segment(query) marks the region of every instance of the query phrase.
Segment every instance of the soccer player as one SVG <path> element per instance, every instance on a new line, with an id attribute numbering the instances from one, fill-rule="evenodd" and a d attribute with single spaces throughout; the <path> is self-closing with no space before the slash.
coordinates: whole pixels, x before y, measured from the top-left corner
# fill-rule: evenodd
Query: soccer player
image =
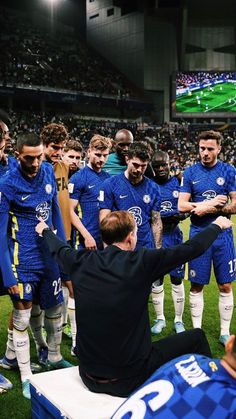
<path id="1" fill-rule="evenodd" d="M 68 132 L 66 128 L 63 124 L 52 123 L 43 127 L 40 136 L 43 142 L 44 148 L 44 159 L 53 166 L 57 187 L 58 196 L 58 201 L 61 213 L 67 241 L 69 242 L 71 238 L 71 225 L 69 201 L 68 183 L 69 171 L 69 165 L 62 160 L 65 146 L 69 138 Z M 74 352 L 76 334 L 74 299 L 72 285 L 70 280 L 63 275 L 62 282 L 62 286 L 64 301 L 61 307 L 62 312 L 63 332 L 65 334 L 72 339 L 71 353 L 73 356 Z M 67 313 L 69 314 L 70 320 L 70 327 L 67 323 Z M 35 319 L 35 329 L 37 329 L 37 322 L 38 316 Z"/>
<path id="2" fill-rule="evenodd" d="M 157 368 L 174 358 L 183 354 L 196 353 L 207 356 L 211 356 L 210 348 L 204 333 L 201 329 L 194 329 L 170 336 L 152 343 L 148 311 L 148 304 L 151 285 L 155 280 L 179 265 L 199 256 L 207 249 L 224 229 L 231 226 L 232 222 L 225 217 L 219 217 L 209 226 L 186 243 L 168 249 L 147 249 L 143 248 L 135 250 L 137 239 L 137 227 L 133 216 L 127 211 L 115 211 L 105 216 L 100 225 L 103 242 L 107 245 L 104 250 L 75 250 L 58 239 L 53 232 L 48 230 L 46 223 L 40 222 L 35 229 L 45 239 L 51 253 L 69 274 L 72 280 L 75 294 L 77 324 L 79 328 L 78 350 L 80 375 L 84 383 L 91 391 L 125 397 L 146 381 Z"/>
<path id="3" fill-rule="evenodd" d="M 71 177 L 69 184 L 70 197 L 71 219 L 73 225 L 77 231 L 75 231 L 75 236 L 73 240 L 73 244 L 75 248 L 81 248 L 94 249 L 103 247 L 99 227 L 99 194 L 104 180 L 111 176 L 102 169 L 108 157 L 111 144 L 110 139 L 97 134 L 94 135 L 90 141 L 88 151 L 88 165 L 82 169 Z M 79 214 L 78 210 L 80 211 L 80 218 L 78 214 Z"/>
<path id="4" fill-rule="evenodd" d="M 200 419 L 213 418 L 222 419 L 235 418 L 236 410 L 236 338 L 233 334 L 226 343 L 225 348 L 225 354 L 221 360 L 207 357 L 195 354 L 189 354 L 174 359 L 161 367 L 135 392 L 122 404 L 112 417 L 112 419 L 129 419 L 138 410 L 140 419 L 156 418 L 161 419 L 171 418 L 175 419 L 194 418 Z"/>
<path id="5" fill-rule="evenodd" d="M 161 201 L 161 208 L 160 212 L 163 226 L 162 245 L 164 248 L 176 245 L 182 243 L 183 235 L 178 225 L 180 221 L 185 218 L 185 215 L 179 213 L 177 206 L 180 186 L 180 179 L 176 176 L 170 176 L 170 170 L 169 157 L 167 153 L 162 151 L 158 151 L 153 156 L 151 163 L 153 169 L 155 173 L 154 181 L 157 183 L 160 189 Z M 184 305 L 185 295 L 183 282 L 184 274 L 184 265 L 183 265 L 170 272 L 172 295 L 175 310 L 174 327 L 177 334 L 185 330 L 182 318 L 184 309 Z M 160 277 L 152 286 L 152 298 L 156 315 L 156 320 L 154 325 L 151 329 L 152 333 L 156 334 L 161 333 L 162 329 L 166 326 L 164 311 L 164 289 L 163 285 L 164 277 Z"/>
<path id="6" fill-rule="evenodd" d="M 158 185 L 144 176 L 150 157 L 146 146 L 140 142 L 135 142 L 129 149 L 127 153 L 127 168 L 124 173 L 112 177 L 104 182 L 100 195 L 99 201 L 100 207 L 100 221 L 112 211 L 121 210 L 126 210 L 133 214 L 136 221 L 138 229 L 138 236 L 137 247 L 158 248 L 161 246 L 161 240 L 162 226 L 160 214 L 160 202 L 161 204 L 160 191 Z"/>
<path id="7" fill-rule="evenodd" d="M 69 167 L 69 178 L 76 172 L 80 169 L 81 160 L 82 160 L 83 149 L 82 145 L 79 140 L 77 140 L 70 138 L 67 142 L 64 148 L 63 153 L 62 159 Z"/>
<path id="8" fill-rule="evenodd" d="M 117 132 L 113 141 L 115 151 L 110 154 L 104 166 L 104 170 L 110 174 L 108 175 L 115 175 L 121 173 L 122 173 L 126 170 L 127 166 L 126 161 L 127 152 L 130 146 L 133 142 L 133 135 L 131 131 L 126 129 L 122 129 Z"/>
<path id="9" fill-rule="evenodd" d="M 23 394 L 26 398 L 30 398 L 29 379 L 32 373 L 30 367 L 30 355 L 29 338 L 27 330 L 30 319 L 32 303 L 38 296 L 39 288 L 43 286 L 43 282 L 47 276 L 47 268 L 42 253 L 42 248 L 38 237 L 35 233 L 35 227 L 40 217 L 56 228 L 60 238 L 64 239 L 64 232 L 57 200 L 57 192 L 54 174 L 50 165 L 46 164 L 42 165 L 43 153 L 43 146 L 39 137 L 34 134 L 24 134 L 18 137 L 16 154 L 20 164 L 1 178 L 0 185 L 1 198 L 0 207 L 0 264 L 2 272 L 4 285 L 8 290 L 13 302 L 13 329 L 10 346 L 7 345 L 6 358 L 10 365 L 15 362 L 16 356 L 22 382 Z M 59 344 L 54 325 L 47 323 L 45 315 L 45 325 L 47 332 L 49 355 L 49 360 L 53 364 L 61 361 L 62 357 L 59 350 Z M 58 267 L 54 264 L 50 269 L 53 276 L 50 278 L 54 287 L 54 294 L 55 300 L 60 299 L 60 280 Z M 53 319 L 56 326 L 60 318 Z"/>
<path id="10" fill-rule="evenodd" d="M 0 120 L 0 179 L 6 173 L 9 168 L 7 161 L 4 154 L 5 147 L 6 141 L 5 143 L 4 122 Z M 12 388 L 12 385 L 9 380 L 5 378 L 1 373 L 0 375 L 0 393 L 2 393 Z M 5 294 L 5 291 L 3 286 L 2 275 L 0 270 L 0 295 Z"/>
<path id="11" fill-rule="evenodd" d="M 190 213 L 191 219 L 190 238 L 206 226 L 220 214 L 225 214 L 228 218 L 232 214 L 236 213 L 236 193 L 235 168 L 228 164 L 218 160 L 218 156 L 221 150 L 221 133 L 213 131 L 204 131 L 199 134 L 198 139 L 200 157 L 200 161 L 184 171 L 178 206 L 180 211 Z M 193 325 L 195 327 L 201 327 L 204 303 L 203 294 L 204 285 L 209 284 L 211 273 L 211 266 L 213 261 L 214 271 L 219 290 L 220 335 L 219 341 L 223 344 L 225 344 L 230 334 L 230 326 L 233 310 L 233 295 L 231 282 L 235 280 L 236 267 L 232 228 L 229 228 L 220 235 L 215 243 L 200 257 L 189 263 L 189 279 L 191 282 L 190 297 L 190 307 Z"/>

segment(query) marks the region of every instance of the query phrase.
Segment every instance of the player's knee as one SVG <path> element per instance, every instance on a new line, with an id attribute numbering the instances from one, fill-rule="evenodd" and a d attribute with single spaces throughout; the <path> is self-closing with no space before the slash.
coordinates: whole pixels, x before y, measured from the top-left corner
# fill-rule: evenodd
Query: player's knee
<path id="1" fill-rule="evenodd" d="M 61 317 L 62 315 L 62 304 L 59 304 L 51 308 L 45 309 L 45 319 L 57 319 Z"/>
<path id="2" fill-rule="evenodd" d="M 204 286 L 204 285 L 197 284 L 195 283 L 191 283 L 191 285 L 190 292 L 195 293 L 193 294 L 199 293 L 203 290 Z"/>
<path id="3" fill-rule="evenodd" d="M 42 311 L 39 305 L 37 304 L 33 304 L 32 306 L 31 313 L 31 317 L 35 317 L 35 318 L 40 316 L 42 312 Z"/>
<path id="4" fill-rule="evenodd" d="M 171 276 L 171 283 L 174 285 L 181 285 L 182 283 L 182 278 L 179 278 Z"/>
<path id="5" fill-rule="evenodd" d="M 14 309 L 13 312 L 13 325 L 14 329 L 15 329 L 22 332 L 28 328 L 30 319 L 31 309 L 22 310 Z"/>
<path id="6" fill-rule="evenodd" d="M 223 284 L 218 284 L 218 289 L 219 287 L 220 292 L 226 293 L 230 293 L 232 290 L 232 284 L 230 283 L 227 283 Z"/>

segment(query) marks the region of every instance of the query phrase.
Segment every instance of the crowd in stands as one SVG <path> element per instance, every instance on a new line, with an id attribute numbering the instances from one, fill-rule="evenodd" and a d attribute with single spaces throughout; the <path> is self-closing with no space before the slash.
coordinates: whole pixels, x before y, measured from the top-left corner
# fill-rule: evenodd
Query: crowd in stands
<path id="1" fill-rule="evenodd" d="M 235 80 L 235 72 L 215 72 L 201 71 L 195 72 L 197 71 L 193 72 L 180 72 L 177 74 L 176 81 L 176 85 L 177 89 L 179 89 L 193 85 L 206 83 L 210 81 L 215 81 L 223 79 Z"/>
<path id="2" fill-rule="evenodd" d="M 198 149 L 196 139 L 199 132 L 205 129 L 217 129 L 217 127 L 192 126 L 186 123 L 166 123 L 162 125 L 154 125 L 140 124 L 136 122 L 130 122 L 106 120 L 84 119 L 74 114 L 61 114 L 56 116 L 50 112 L 44 114 L 33 112 L 11 112 L 11 122 L 10 127 L 13 143 L 18 134 L 23 131 L 29 131 L 39 133 L 43 126 L 51 122 L 63 123 L 68 129 L 72 137 L 80 140 L 85 149 L 93 135 L 97 133 L 107 137 L 114 138 L 115 133 L 122 128 L 127 128 L 133 133 L 135 141 L 147 141 L 153 149 L 165 151 L 169 153 L 173 173 L 195 163 L 198 158 Z M 222 131 L 223 139 L 222 150 L 220 156 L 222 160 L 230 163 L 236 166 L 236 126 L 228 127 Z"/>
<path id="3" fill-rule="evenodd" d="M 35 25 L 27 14 L 22 12 L 14 12 L 2 7 L 0 9 L 0 22 L 1 26 L 0 43 L 0 82 L 5 85 L 10 84 L 17 85 L 46 87 L 95 93 L 99 95 L 111 95 L 121 98 L 129 98 L 132 93 L 129 82 L 103 58 L 89 47 L 73 33 L 72 29 L 68 27 L 68 32 L 44 30 L 45 28 Z"/>

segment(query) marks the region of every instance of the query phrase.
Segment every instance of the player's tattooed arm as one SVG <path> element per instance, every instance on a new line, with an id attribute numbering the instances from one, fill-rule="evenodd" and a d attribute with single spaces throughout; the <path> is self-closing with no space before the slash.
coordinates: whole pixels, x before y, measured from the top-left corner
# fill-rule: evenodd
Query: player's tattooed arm
<path id="1" fill-rule="evenodd" d="M 156 211 L 152 211 L 151 222 L 151 226 L 154 238 L 156 248 L 160 248 L 162 244 L 162 234 L 163 228 L 160 212 Z"/>

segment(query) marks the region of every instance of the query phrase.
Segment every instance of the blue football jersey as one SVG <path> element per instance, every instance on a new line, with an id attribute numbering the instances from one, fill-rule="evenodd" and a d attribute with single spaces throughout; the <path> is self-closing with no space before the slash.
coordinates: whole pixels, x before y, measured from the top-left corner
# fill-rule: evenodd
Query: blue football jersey
<path id="1" fill-rule="evenodd" d="M 122 404 L 112 417 L 112 419 L 127 419 L 131 418 L 148 419 L 156 418 L 161 419 L 217 419 L 236 418 L 236 381 L 222 366 L 219 360 L 213 359 L 199 355 L 188 354 L 175 359 L 162 366 L 135 392 Z"/>
<path id="2" fill-rule="evenodd" d="M 200 202 L 212 199 L 218 195 L 224 195 L 228 196 L 230 192 L 235 192 L 236 190 L 235 168 L 229 164 L 219 161 L 212 167 L 206 167 L 199 162 L 188 168 L 184 171 L 181 188 L 180 191 L 190 193 L 192 202 Z M 213 221 L 218 215 L 209 214 L 201 217 L 194 215 L 191 216 L 191 222 L 195 225 L 204 227 Z"/>
<path id="3" fill-rule="evenodd" d="M 42 255 L 38 243 L 39 235 L 35 232 L 35 228 L 39 221 L 40 216 L 50 227 L 52 224 L 52 209 L 54 200 L 57 200 L 57 192 L 54 174 L 52 166 L 46 163 L 41 166 L 36 177 L 31 178 L 24 176 L 20 169 L 20 165 L 7 172 L 0 180 L 0 215 L 9 214 L 8 235 L 8 243 L 12 264 L 19 269 L 26 270 L 36 271 L 44 266 Z"/>
<path id="4" fill-rule="evenodd" d="M 161 208 L 160 213 L 162 218 L 169 217 L 175 215 L 179 213 L 178 208 L 178 198 L 179 194 L 180 186 L 178 179 L 174 176 L 168 179 L 164 184 L 161 184 L 157 182 L 160 190 L 161 200 Z"/>
<path id="5" fill-rule="evenodd" d="M 138 229 L 137 236 L 138 239 L 137 244 L 137 248 L 142 247 L 155 248 L 155 245 L 153 235 L 151 228 L 151 221 L 152 211 L 160 211 L 160 204 L 161 202 L 159 186 L 151 180 L 145 177 L 142 182 L 137 185 L 132 185 L 123 173 L 122 174 L 114 176 L 104 182 L 100 195 L 99 203 L 101 209 L 110 209 L 111 211 L 126 210 L 133 214 L 137 224 Z"/>
<path id="6" fill-rule="evenodd" d="M 76 199 L 79 203 L 76 210 L 77 215 L 79 215 L 83 224 L 95 240 L 98 247 L 101 247 L 102 243 L 99 227 L 99 202 L 98 200 L 101 187 L 104 180 L 110 177 L 110 175 L 104 171 L 97 172 L 92 169 L 88 166 L 87 166 L 82 169 L 74 174 L 70 179 L 68 189 L 69 187 L 70 199 Z M 83 244 L 82 238 L 80 238 L 80 245 Z M 73 245 L 78 238 L 73 239 Z"/>

